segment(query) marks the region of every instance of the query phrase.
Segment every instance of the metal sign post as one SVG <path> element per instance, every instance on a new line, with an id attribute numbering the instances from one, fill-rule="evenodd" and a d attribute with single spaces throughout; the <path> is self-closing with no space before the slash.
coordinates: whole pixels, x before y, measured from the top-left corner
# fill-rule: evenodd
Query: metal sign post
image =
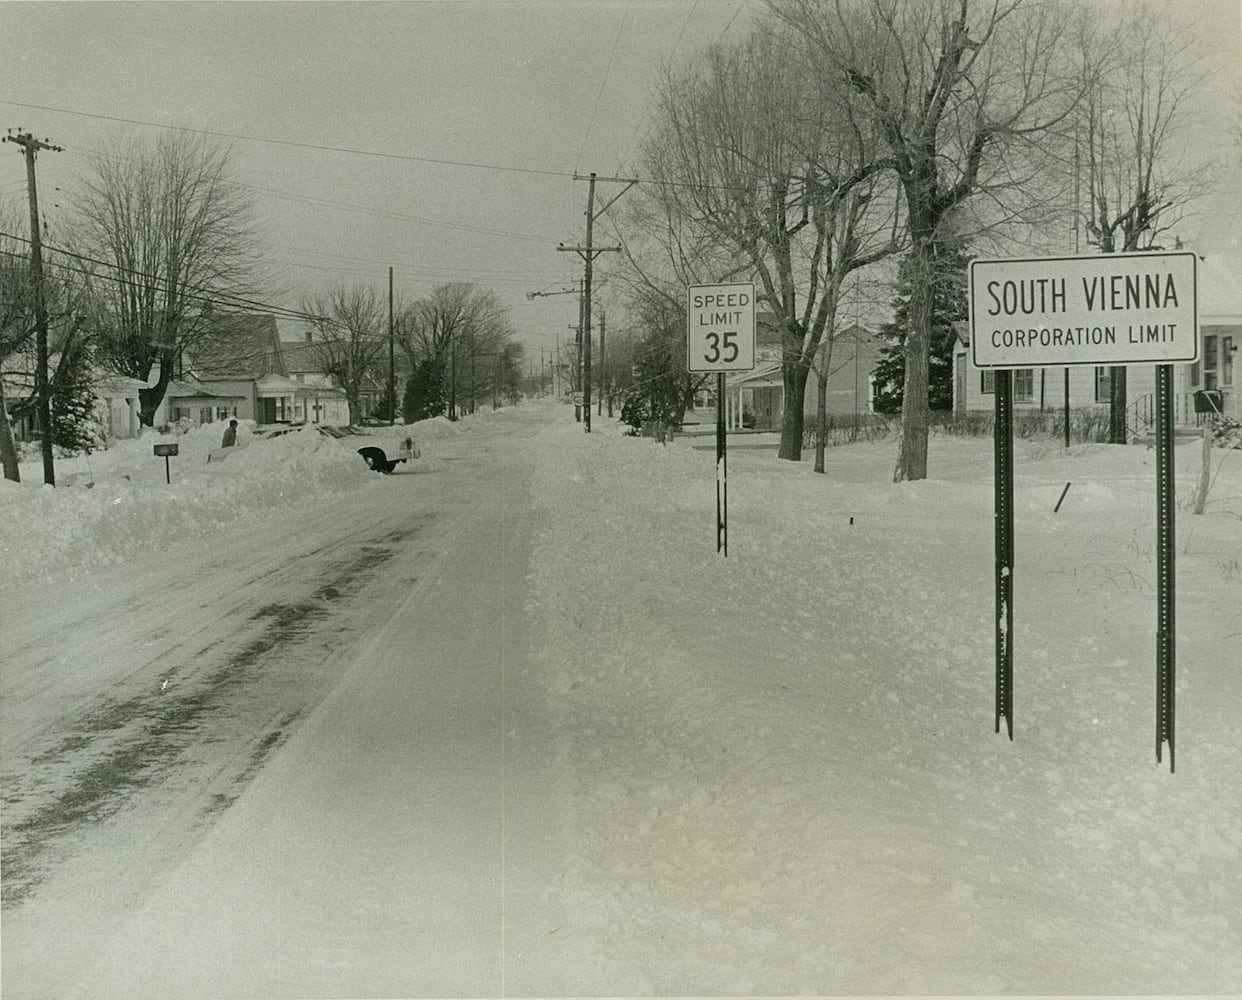
<path id="1" fill-rule="evenodd" d="M 1009 739 L 1013 740 L 1013 586 L 1014 552 L 1012 377 L 1010 370 L 997 370 L 995 374 L 994 480 L 995 484 L 995 633 L 996 655 L 995 704 L 995 732 L 999 733 L 1001 717 L 1005 718 Z"/>
<path id="2" fill-rule="evenodd" d="M 691 285 L 687 291 L 687 371 L 691 373 L 716 373 L 717 426 L 716 437 L 717 550 L 727 557 L 727 475 L 725 397 L 725 374 L 729 372 L 752 371 L 755 366 L 755 296 L 753 282 L 713 285 Z"/>
<path id="3" fill-rule="evenodd" d="M 1174 765 L 1175 649 L 1175 584 L 1172 363 L 1198 360 L 1197 257 L 1189 252 L 1149 253 L 971 261 L 969 272 L 970 342 L 974 367 L 995 371 L 996 732 L 1004 716 L 1008 734 L 1013 739 L 1013 503 L 1012 370 L 1067 366 L 1065 442 L 1069 446 L 1069 365 L 1116 366 L 1150 362 L 1156 368 L 1157 529 L 1156 758 L 1159 764 L 1167 742 L 1172 772 Z"/>
<path id="4" fill-rule="evenodd" d="M 722 372 L 717 374 L 717 392 L 716 462 L 717 482 L 717 551 L 722 552 L 726 558 L 728 553 L 727 534 L 727 465 L 724 390 L 725 376 Z"/>
<path id="5" fill-rule="evenodd" d="M 1172 389 L 1172 365 L 1157 365 L 1156 370 L 1156 443 L 1157 569 L 1157 683 L 1156 760 L 1161 763 L 1163 743 L 1168 743 L 1171 773 L 1175 770 L 1174 749 L 1175 666 L 1175 493 L 1173 468 L 1174 452 Z"/>

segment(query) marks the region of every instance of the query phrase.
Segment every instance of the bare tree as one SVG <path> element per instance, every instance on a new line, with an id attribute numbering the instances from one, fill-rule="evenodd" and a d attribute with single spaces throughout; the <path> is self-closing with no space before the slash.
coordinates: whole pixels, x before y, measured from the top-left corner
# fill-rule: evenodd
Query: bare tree
<path id="1" fill-rule="evenodd" d="M 380 385 L 386 376 L 385 362 L 388 354 L 387 303 L 372 286 L 338 286 L 329 291 L 307 298 L 301 307 L 316 330 L 312 352 L 318 365 L 346 395 L 350 424 L 358 423 L 363 417 L 362 397 L 367 390 Z"/>
<path id="2" fill-rule="evenodd" d="M 4 384 L 8 366 L 4 362 L 27 344 L 34 332 L 33 288 L 30 268 L 26 257 L 12 238 L 4 237 L 0 243 L 0 461 L 5 479 L 20 482 L 17 453 L 4 392 Z"/>
<path id="3" fill-rule="evenodd" d="M 1020 196 L 1025 178 L 1022 155 L 1031 152 L 1039 137 L 1065 119 L 1078 99 L 1078 80 L 1062 71 L 1064 40 L 1070 19 L 1055 3 L 1024 0 L 769 0 L 771 10 L 805 38 L 810 50 L 842 90 L 854 95 L 879 129 L 904 196 L 912 283 L 906 356 L 902 433 L 894 479 L 921 479 L 927 475 L 928 405 L 928 363 L 937 242 L 942 241 L 969 199 L 982 193 L 997 201 Z"/>
<path id="4" fill-rule="evenodd" d="M 494 292 L 471 283 L 454 282 L 438 286 L 427 299 L 415 303 L 403 317 L 401 343 L 411 371 L 428 362 L 444 371 L 448 379 L 447 416 L 455 421 L 459 412 L 458 391 L 471 387 L 471 402 L 484 391 L 480 379 L 480 359 L 484 360 L 483 369 L 494 368 L 494 359 L 503 354 L 514 333 L 505 309 Z"/>
<path id="5" fill-rule="evenodd" d="M 645 172 L 652 182 L 648 195 L 659 202 L 668 246 L 677 248 L 682 265 L 727 264 L 723 271 L 705 276 L 718 281 L 736 275 L 753 276 L 761 288 L 756 299 L 774 315 L 782 336 L 783 416 L 779 457 L 794 460 L 801 458 L 806 384 L 824 339 L 830 336 L 844 276 L 895 251 L 892 234 L 865 225 L 884 165 L 867 123 L 850 117 L 848 106 L 834 101 L 787 32 L 767 24 L 736 46 L 713 46 L 682 70 L 667 72 L 660 86 L 656 127 L 644 153 Z"/>
<path id="6" fill-rule="evenodd" d="M 0 224 L 0 462 L 5 479 L 20 480 L 16 447 L 10 419 L 10 409 L 16 418 L 35 411 L 36 365 L 35 335 L 36 329 L 36 286 L 30 263 L 28 238 L 23 235 L 23 225 L 10 220 Z M 74 270 L 55 267 L 52 259 L 47 261 L 43 281 L 43 306 L 57 337 L 57 364 L 48 381 L 53 395 L 69 381 L 70 371 L 79 365 L 90 350 L 83 315 L 89 307 L 86 285 L 74 279 Z M 5 380 L 32 394 L 10 406 L 5 397 Z"/>
<path id="7" fill-rule="evenodd" d="M 1162 239 L 1183 221 L 1187 207 L 1208 189 L 1209 166 L 1192 160 L 1188 135 L 1193 120 L 1193 102 L 1206 83 L 1205 73 L 1197 67 L 1194 40 L 1184 22 L 1179 22 L 1167 7 L 1146 2 L 1126 4 L 1117 23 L 1085 22 L 1079 40 L 1085 96 L 1073 121 L 1075 191 L 1085 182 L 1081 221 L 1088 243 L 1104 254 L 1162 249 Z M 1126 443 L 1127 392 L 1125 366 L 1110 368 L 1110 442 Z"/>
<path id="8" fill-rule="evenodd" d="M 141 424 L 151 425 L 171 379 L 179 353 L 210 334 L 210 325 L 200 321 L 214 300 L 232 300 L 251 294 L 256 276 L 252 202 L 233 179 L 229 149 L 208 137 L 169 131 L 150 143 L 131 142 L 114 147 L 99 157 L 75 200 L 74 248 L 96 268 L 95 287 L 103 305 L 98 340 L 99 357 L 115 371 L 147 383 L 158 364 L 157 382 L 139 393 Z"/>

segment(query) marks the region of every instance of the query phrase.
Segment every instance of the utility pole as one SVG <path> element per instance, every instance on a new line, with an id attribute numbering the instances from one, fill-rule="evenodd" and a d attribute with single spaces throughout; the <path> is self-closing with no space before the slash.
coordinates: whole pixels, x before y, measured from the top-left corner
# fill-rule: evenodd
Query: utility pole
<path id="1" fill-rule="evenodd" d="M 552 291 L 534 291 L 526 293 L 526 299 L 531 300 L 541 297 L 546 297 L 567 294 L 579 294 L 579 319 L 581 324 L 582 296 L 582 284 L 580 279 L 572 283 L 579 287 Z M 558 334 L 557 344 L 556 363 L 550 383 L 551 392 L 556 395 L 557 370 L 560 363 L 560 343 Z M 578 386 L 578 380 L 577 370 L 575 370 L 574 385 L 574 392 Z M 576 341 L 579 352 L 581 348 L 580 333 Z M 579 421 L 580 415 L 575 406 L 575 419 Z M 569 325 L 569 329 L 580 330 L 580 326 Z M 551 358 L 548 365 L 552 365 Z M 542 364 L 541 366 L 541 379 L 542 377 Z"/>
<path id="2" fill-rule="evenodd" d="M 607 370 L 605 362 L 605 346 L 606 314 L 605 310 L 601 310 L 600 327 L 600 396 L 597 408 L 597 415 L 602 415 L 604 399 L 607 394 Z M 611 398 L 608 402 L 608 416 L 612 417 Z"/>
<path id="3" fill-rule="evenodd" d="M 397 406 L 395 390 L 395 343 L 393 299 L 393 269 L 390 265 L 388 272 L 389 337 L 389 383 L 388 387 L 391 410 L 390 415 L 390 426 L 394 426 Z"/>
<path id="4" fill-rule="evenodd" d="M 33 279 L 36 332 L 36 362 L 35 381 L 38 423 L 41 431 L 41 448 L 45 485 L 55 485 L 50 404 L 48 324 L 41 245 L 41 233 L 38 206 L 35 161 L 38 150 L 64 151 L 62 147 L 34 139 L 30 133 L 10 134 L 3 138 L 23 147 L 26 164 L 30 218 L 31 244 L 31 270 Z"/>
<path id="5" fill-rule="evenodd" d="M 457 417 L 456 408 L 456 324 L 450 332 L 450 363 L 451 367 L 450 386 L 450 393 L 448 415 L 449 421 L 456 421 Z"/>
<path id="6" fill-rule="evenodd" d="M 583 178 L 575 173 L 574 181 L 585 179 L 589 181 L 586 242 L 585 246 L 566 247 L 562 243 L 557 250 L 577 252 L 585 262 L 584 289 L 584 304 L 582 318 L 582 337 L 585 347 L 584 395 L 585 433 L 591 433 L 590 411 L 591 401 L 590 395 L 591 361 L 590 319 L 593 264 L 595 257 L 604 252 L 620 252 L 620 247 L 595 247 L 593 241 L 593 228 L 595 219 L 603 215 L 629 188 L 638 183 L 636 179 L 614 178 L 598 178 L 594 172 Z M 594 207 L 595 187 L 597 180 L 607 182 L 622 183 L 627 186 L 596 213 Z"/>

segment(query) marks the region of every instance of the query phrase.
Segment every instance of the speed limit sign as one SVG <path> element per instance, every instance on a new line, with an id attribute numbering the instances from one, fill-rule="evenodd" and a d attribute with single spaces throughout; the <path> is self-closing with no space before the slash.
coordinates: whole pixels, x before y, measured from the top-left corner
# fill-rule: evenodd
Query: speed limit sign
<path id="1" fill-rule="evenodd" d="M 755 296 L 753 282 L 688 286 L 688 372 L 728 372 L 753 370 L 755 366 Z"/>

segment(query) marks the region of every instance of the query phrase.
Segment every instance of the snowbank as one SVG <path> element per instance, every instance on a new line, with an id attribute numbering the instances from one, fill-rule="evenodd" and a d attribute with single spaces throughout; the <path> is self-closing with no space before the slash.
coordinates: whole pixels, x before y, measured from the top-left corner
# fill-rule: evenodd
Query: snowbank
<path id="1" fill-rule="evenodd" d="M 651 956 L 643 969 L 620 961 L 600 977 L 615 994 L 1233 993 L 1242 985 L 1242 771 L 1237 752 L 1242 576 L 1242 462 L 1224 462 L 1208 517 L 1189 517 L 1198 449 L 1179 455 L 1178 773 L 1154 762 L 1154 452 L 1094 445 L 1065 452 L 1041 442 L 1018 442 L 1015 632 L 1016 742 L 994 733 L 991 441 L 936 438 L 931 447 L 932 480 L 892 484 L 892 444 L 847 446 L 829 452 L 827 476 L 739 447 L 729 453 L 727 558 L 715 552 L 715 455 L 711 436 L 663 448 L 649 441 L 583 434 L 573 425 L 547 430 L 538 452 L 537 499 L 553 526 L 539 539 L 530 612 L 542 626 L 540 664 L 560 716 L 559 771 L 571 775 L 571 863 L 565 878 L 575 927 L 593 929 L 603 953 Z M 1067 480 L 1074 483 L 1059 513 L 1052 512 Z"/>

